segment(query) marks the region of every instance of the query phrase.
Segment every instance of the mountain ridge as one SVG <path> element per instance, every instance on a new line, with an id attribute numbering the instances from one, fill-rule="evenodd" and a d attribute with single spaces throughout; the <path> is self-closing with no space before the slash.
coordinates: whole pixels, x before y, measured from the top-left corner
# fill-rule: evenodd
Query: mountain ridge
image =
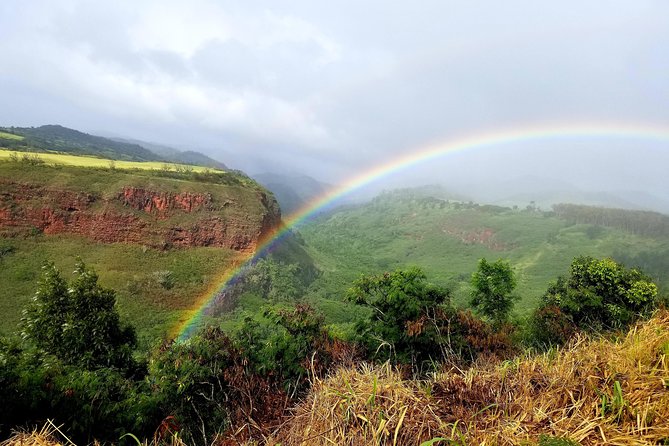
<path id="1" fill-rule="evenodd" d="M 55 151 L 77 155 L 89 155 L 114 160 L 141 161 L 162 161 L 168 163 L 188 164 L 227 170 L 227 166 L 223 163 L 198 152 L 189 150 L 183 151 L 169 147 L 138 140 L 112 137 L 98 136 L 55 124 L 48 124 L 36 127 L 0 127 L 0 147 L 21 151 Z M 7 137 L 14 134 L 17 138 Z"/>

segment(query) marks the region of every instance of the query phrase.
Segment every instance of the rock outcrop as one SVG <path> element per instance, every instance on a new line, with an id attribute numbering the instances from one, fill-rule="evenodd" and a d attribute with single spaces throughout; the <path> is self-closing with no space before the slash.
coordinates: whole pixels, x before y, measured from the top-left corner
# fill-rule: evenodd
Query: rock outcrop
<path id="1" fill-rule="evenodd" d="M 261 240 L 277 228 L 280 223 L 280 212 L 274 198 L 260 189 L 245 192 L 244 198 L 217 198 L 215 194 L 184 191 L 175 192 L 127 186 L 115 193 L 104 196 L 97 194 L 54 188 L 48 185 L 29 184 L 0 179 L 0 232 L 11 232 L 16 233 L 38 231 L 47 234 L 76 234 L 103 243 L 126 242 L 165 248 L 173 247 L 215 246 L 246 252 L 254 251 Z M 248 207 L 253 208 L 254 212 L 247 212 Z"/>

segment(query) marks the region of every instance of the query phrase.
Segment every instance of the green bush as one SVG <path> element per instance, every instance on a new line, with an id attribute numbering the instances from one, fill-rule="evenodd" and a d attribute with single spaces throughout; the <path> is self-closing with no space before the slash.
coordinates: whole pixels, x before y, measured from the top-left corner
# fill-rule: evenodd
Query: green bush
<path id="1" fill-rule="evenodd" d="M 427 283 L 425 274 L 417 267 L 376 275 L 361 276 L 348 291 L 348 298 L 356 304 L 368 307 L 372 310 L 370 318 L 356 325 L 360 342 L 365 346 L 369 355 L 376 359 L 385 360 L 389 359 L 418 366 L 423 362 L 444 359 L 448 345 L 448 333 L 442 331 L 443 321 L 451 317 L 454 311 L 450 307 L 450 294 L 448 290 Z"/>
<path id="2" fill-rule="evenodd" d="M 122 434 L 128 431 L 149 437 L 161 419 L 157 404 L 148 405 L 142 395 L 150 395 L 143 387 L 143 381 L 129 378 L 119 371 L 108 368 L 89 370 L 65 364 L 57 358 L 36 349 L 21 347 L 17 342 L 5 339 L 0 341 L 0 397 L 2 401 L 0 408 L 0 436 L 19 426 L 32 426 L 41 424 L 47 419 L 53 420 L 76 443 L 91 444 L 93 439 L 116 442 Z"/>
<path id="3" fill-rule="evenodd" d="M 304 390 L 308 384 L 307 377 L 310 369 L 316 365 L 319 370 L 327 367 L 333 359 L 329 349 L 331 340 L 326 332 L 322 316 L 316 313 L 313 308 L 306 304 L 299 304 L 294 307 L 288 308 L 267 307 L 264 312 L 264 324 L 247 317 L 236 337 L 242 350 L 257 374 L 274 376 L 288 393 Z"/>
<path id="4" fill-rule="evenodd" d="M 509 263 L 501 259 L 491 263 L 484 258 L 479 260 L 478 269 L 471 275 L 472 295 L 470 303 L 475 310 L 492 321 L 495 326 L 499 327 L 508 320 L 511 311 L 513 307 L 514 301 L 519 298 L 512 293 L 517 284 L 514 273 Z"/>
<path id="5" fill-rule="evenodd" d="M 92 369 L 103 367 L 112 367 L 122 369 L 131 369 L 135 366 L 132 355 L 136 342 L 135 330 L 129 325 L 121 325 L 116 305 L 116 296 L 113 290 L 103 288 L 97 283 L 98 277 L 93 271 L 88 269 L 81 262 L 77 265 L 75 279 L 67 283 L 53 264 L 46 265 L 36 293 L 30 305 L 25 309 L 22 319 L 23 337 L 45 352 L 54 355 L 66 364 Z"/>
<path id="6" fill-rule="evenodd" d="M 623 328 L 643 317 L 647 317 L 658 304 L 657 287 L 650 278 L 638 269 L 628 269 L 611 259 L 596 259 L 589 257 L 577 257 L 571 262 L 569 278 L 560 278 L 551 284 L 542 298 L 542 306 L 535 311 L 532 323 L 537 340 L 546 344 L 559 344 L 569 338 L 576 330 L 597 331 Z"/>

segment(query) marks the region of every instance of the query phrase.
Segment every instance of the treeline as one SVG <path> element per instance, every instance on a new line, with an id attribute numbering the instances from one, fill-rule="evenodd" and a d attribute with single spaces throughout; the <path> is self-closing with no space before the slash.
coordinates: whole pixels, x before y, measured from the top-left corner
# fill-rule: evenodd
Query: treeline
<path id="1" fill-rule="evenodd" d="M 669 286 L 669 280 L 666 275 L 669 271 L 669 249 L 661 249 L 646 250 L 635 254 L 620 250 L 615 251 L 612 257 L 623 264 L 637 267 L 648 274 L 662 286 Z"/>
<path id="2" fill-rule="evenodd" d="M 377 208 L 396 208 L 398 204 L 411 206 L 418 209 L 442 209 L 449 208 L 457 210 L 465 210 L 470 209 L 493 214 L 498 214 L 515 210 L 507 207 L 489 204 L 480 204 L 473 201 L 450 194 L 438 187 L 428 187 L 397 189 L 383 192 L 371 200 L 371 205 Z M 441 195 L 450 198 L 439 198 Z"/>
<path id="3" fill-rule="evenodd" d="M 471 278 L 473 312 L 454 308 L 449 290 L 429 283 L 420 268 L 410 268 L 359 277 L 346 293 L 348 300 L 369 310 L 356 326 L 353 339 L 343 340 L 329 332 L 323 318 L 309 306 L 298 301 L 293 305 L 270 305 L 244 320 L 237 330 L 227 333 L 216 327 L 208 327 L 185 342 L 164 341 L 145 356 L 135 351 L 134 329 L 122 323 L 115 306 L 115 291 L 99 286 L 96 273 L 79 263 L 74 279 L 67 282 L 53 265 L 47 265 L 32 302 L 25 310 L 18 338 L 0 340 L 0 430 L 4 436 L 17 427 L 37 424 L 53 418 L 76 443 L 106 442 L 134 444 L 128 433 L 160 443 L 177 437 L 189 444 L 209 445 L 226 437 L 232 441 L 263 438 L 283 420 L 283 415 L 309 390 L 311 383 L 340 367 L 362 361 L 394 363 L 409 376 L 422 376 L 445 365 L 463 368 L 481 357 L 506 359 L 525 347 L 543 348 L 564 343 L 577 332 L 619 329 L 649 315 L 658 304 L 657 287 L 639 270 L 626 268 L 610 259 L 580 257 L 573 260 L 567 276 L 552 283 L 526 325 L 511 321 L 516 281 L 512 266 L 506 261 L 489 262 L 482 258 Z M 289 288 L 296 298 L 302 291 L 271 263 L 261 263 L 247 280 L 268 296 Z"/>
<path id="4" fill-rule="evenodd" d="M 573 224 L 579 223 L 611 227 L 624 230 L 635 234 L 654 237 L 669 237 L 669 216 L 660 213 L 649 211 L 638 211 L 610 208 L 571 204 L 564 204 L 559 204 L 553 205 L 553 211 L 557 217 L 561 218 Z"/>

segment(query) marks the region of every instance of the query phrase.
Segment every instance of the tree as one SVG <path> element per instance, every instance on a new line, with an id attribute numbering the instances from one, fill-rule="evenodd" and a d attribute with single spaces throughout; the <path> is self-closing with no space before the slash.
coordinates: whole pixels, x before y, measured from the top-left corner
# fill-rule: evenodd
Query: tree
<path id="1" fill-rule="evenodd" d="M 68 284 L 53 264 L 47 264 L 33 300 L 24 311 L 22 322 L 22 334 L 24 338 L 31 341 L 39 348 L 59 358 L 65 363 L 92 369 L 103 367 L 128 368 L 133 365 L 132 352 L 136 344 L 135 330 L 129 325 L 122 326 L 116 307 L 116 296 L 113 290 L 99 286 L 97 274 L 79 261 L 75 271 L 76 277 Z"/>
<path id="2" fill-rule="evenodd" d="M 485 258 L 481 258 L 478 264 L 478 270 L 472 274 L 471 280 L 471 284 L 473 288 L 470 302 L 472 306 L 477 312 L 490 319 L 497 328 L 507 321 L 517 296 L 513 295 L 512 293 L 516 286 L 516 281 L 513 270 L 507 261 L 500 259 L 490 264 Z"/>
<path id="3" fill-rule="evenodd" d="M 453 312 L 449 306 L 450 294 L 448 290 L 427 283 L 425 274 L 417 267 L 404 270 L 399 269 L 394 272 L 360 277 L 348 292 L 348 299 L 359 305 L 371 308 L 372 312 L 367 320 L 358 324 L 358 333 L 368 350 L 382 359 L 391 358 L 394 352 L 397 361 L 415 363 L 435 358 L 443 353 L 439 348 L 444 346 L 446 334 L 443 337 L 440 329 L 447 313 Z"/>
<path id="4" fill-rule="evenodd" d="M 657 287 L 650 278 L 638 269 L 629 269 L 609 258 L 599 259 L 581 256 L 574 259 L 570 267 L 570 276 L 566 279 L 560 278 L 550 286 L 543 297 L 543 307 L 557 307 L 577 328 L 595 330 L 620 328 L 628 325 L 641 317 L 647 316 L 656 305 L 657 295 Z"/>

